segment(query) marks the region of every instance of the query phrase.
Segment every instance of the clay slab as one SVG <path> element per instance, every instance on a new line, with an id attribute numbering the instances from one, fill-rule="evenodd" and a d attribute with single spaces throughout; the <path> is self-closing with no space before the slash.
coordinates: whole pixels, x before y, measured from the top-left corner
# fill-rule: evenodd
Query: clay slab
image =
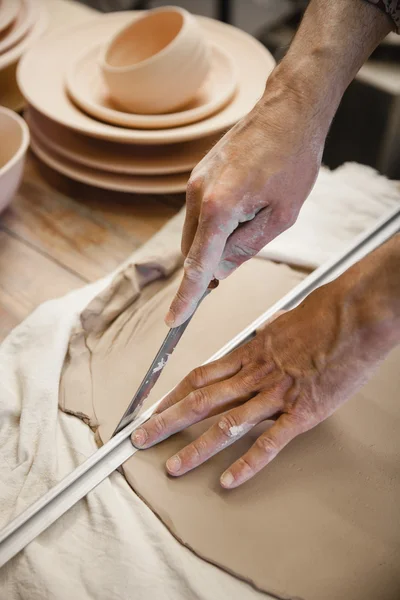
<path id="1" fill-rule="evenodd" d="M 124 465 L 124 472 L 132 486 L 177 538 L 198 555 L 279 598 L 301 598 L 309 600 L 335 600 L 346 597 L 356 600 L 397 600 L 400 592 L 400 523 L 398 517 L 400 440 L 399 377 L 398 368 L 400 353 L 399 349 L 390 355 L 370 382 L 356 396 L 325 422 L 292 442 L 262 473 L 237 490 L 226 491 L 219 486 L 219 477 L 224 469 L 243 453 L 269 423 L 262 424 L 253 432 L 194 471 L 179 479 L 166 477 L 165 460 L 209 427 L 212 420 L 197 425 L 150 450 L 138 452 Z M 145 287 L 139 295 L 135 283 L 147 271 L 144 263 L 139 268 L 129 267 L 109 290 L 96 299 L 81 317 L 82 329 L 72 336 L 63 378 L 61 403 L 67 410 L 88 416 L 91 425 L 104 442 L 108 439 L 140 381 L 165 333 L 163 318 L 180 279 L 180 273 L 165 281 L 158 280 Z M 296 274 L 284 267 L 254 259 L 244 265 L 203 303 L 159 381 L 149 402 L 158 398 L 193 368 L 231 337 L 234 326 L 239 330 L 269 305 L 295 284 Z M 147 269 L 167 260 L 153 255 Z"/>

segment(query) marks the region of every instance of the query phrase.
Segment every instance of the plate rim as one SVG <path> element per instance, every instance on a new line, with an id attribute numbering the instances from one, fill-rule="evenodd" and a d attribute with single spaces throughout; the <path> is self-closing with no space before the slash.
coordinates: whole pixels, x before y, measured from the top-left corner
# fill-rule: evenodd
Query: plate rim
<path id="1" fill-rule="evenodd" d="M 161 129 L 168 129 L 198 122 L 214 114 L 225 106 L 232 100 L 238 85 L 234 62 L 231 56 L 219 45 L 213 42 L 209 44 L 212 49 L 221 55 L 228 65 L 230 76 L 230 84 L 222 97 L 215 101 L 199 107 L 160 115 L 144 115 L 137 113 L 130 113 L 111 108 L 101 106 L 77 93 L 75 84 L 73 82 L 78 65 L 90 55 L 104 46 L 97 42 L 80 54 L 67 69 L 65 75 L 65 82 L 67 93 L 75 104 L 92 118 L 100 120 L 108 124 L 119 127 L 150 130 Z M 210 110 L 204 110 L 204 106 L 208 106 L 212 105 Z M 122 120 L 117 122 L 118 114 L 122 115 Z M 179 119 L 179 115 L 186 115 L 186 119 Z M 165 120 L 165 124 L 153 124 L 161 122 Z M 115 120 L 112 120 L 112 115 L 116 115 Z"/>
<path id="2" fill-rule="evenodd" d="M 96 182 L 96 178 L 91 175 L 80 172 L 74 172 L 74 165 L 62 164 L 66 159 L 59 157 L 49 156 L 50 149 L 46 148 L 43 149 L 43 144 L 37 140 L 35 136 L 31 134 L 30 147 L 32 151 L 38 159 L 51 169 L 72 180 L 101 189 L 121 192 L 122 193 L 132 193 L 141 194 L 158 195 L 177 193 L 184 193 L 186 188 L 190 173 L 169 175 L 151 176 L 131 176 L 125 175 L 125 177 L 138 177 L 149 180 L 149 186 L 138 183 L 131 186 L 114 183 L 107 184 Z M 160 179 L 175 178 L 181 174 L 182 182 L 174 184 L 160 182 Z M 109 173 L 99 170 L 107 175 L 111 180 L 114 175 L 119 177 L 122 175 Z M 77 165 L 80 171 L 93 170 L 81 165 Z M 156 184 L 158 178 L 158 187 Z"/>
<path id="3" fill-rule="evenodd" d="M 20 88 L 28 103 L 52 120 L 73 130 L 90 137 L 123 143 L 152 144 L 163 145 L 199 139 L 227 129 L 236 123 L 238 119 L 227 119 L 211 129 L 207 128 L 194 132 L 189 130 L 198 124 L 195 124 L 168 130 L 135 130 L 102 124 L 108 131 L 101 131 L 95 126 L 99 124 L 88 116 L 88 123 L 83 127 L 51 113 L 48 108 L 39 107 L 36 101 L 26 89 L 23 80 L 25 65 L 29 65 L 30 57 L 35 48 L 26 53 L 19 63 L 17 71 L 17 80 Z M 201 24 L 211 27 L 218 27 L 219 31 L 224 31 L 246 40 L 247 44 L 257 48 L 260 57 L 262 56 L 267 78 L 276 64 L 270 52 L 257 40 L 245 32 L 235 27 L 206 17 L 198 17 Z M 101 21 L 112 20 L 116 22 L 130 18 L 134 13 L 137 17 L 144 11 L 123 11 L 98 16 L 94 19 L 86 22 L 77 27 L 70 28 L 64 33 L 64 37 L 74 31 L 85 32 L 88 28 L 100 25 Z M 56 32 L 43 39 L 56 36 Z M 208 123 L 206 119 L 201 123 Z M 182 128 L 189 131 L 182 132 Z M 149 134 L 155 134 L 150 137 Z"/>

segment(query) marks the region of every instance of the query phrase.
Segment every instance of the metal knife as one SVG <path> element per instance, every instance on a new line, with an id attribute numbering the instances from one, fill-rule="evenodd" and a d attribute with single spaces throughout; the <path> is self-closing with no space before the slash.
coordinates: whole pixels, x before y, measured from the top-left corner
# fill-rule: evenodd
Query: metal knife
<path id="1" fill-rule="evenodd" d="M 194 315 L 195 310 L 191 317 L 178 327 L 170 329 L 137 391 L 116 428 L 112 437 L 118 433 L 134 420 L 145 400 L 158 380 L 165 366 Z M 196 310 L 203 300 L 207 297 L 210 292 L 218 286 L 219 280 L 213 279 L 210 283 L 206 291 L 198 303 Z"/>

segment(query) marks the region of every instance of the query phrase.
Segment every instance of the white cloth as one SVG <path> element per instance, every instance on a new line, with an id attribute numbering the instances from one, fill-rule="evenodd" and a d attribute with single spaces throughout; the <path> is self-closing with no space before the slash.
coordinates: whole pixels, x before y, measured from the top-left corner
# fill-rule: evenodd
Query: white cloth
<path id="1" fill-rule="evenodd" d="M 333 171 L 322 167 L 313 190 L 301 209 L 298 219 L 292 227 L 272 241 L 260 252 L 258 256 L 272 260 L 314 269 L 344 250 L 351 241 L 376 223 L 382 217 L 400 204 L 400 188 L 398 183 L 391 181 L 380 175 L 374 169 L 355 163 L 347 163 Z"/>
<path id="2" fill-rule="evenodd" d="M 146 505 L 137 497 L 119 472 L 114 473 L 34 541 L 21 553 L 0 570 L 0 600 L 72 600 L 128 600 L 216 600 L 220 599 L 249 600 L 269 597 L 197 557 L 189 550 L 178 543 Z M 82 310 L 111 280 L 111 276 L 59 299 L 45 303 L 11 333 L 0 349 L 0 527 L 2 527 L 97 450 L 93 432 L 79 419 L 61 412 L 58 408 L 59 381 L 71 330 Z M 143 255 L 151 256 L 154 243 L 159 243 L 165 233 L 179 237 L 182 219 L 180 215 L 134 256 L 136 260 Z"/>

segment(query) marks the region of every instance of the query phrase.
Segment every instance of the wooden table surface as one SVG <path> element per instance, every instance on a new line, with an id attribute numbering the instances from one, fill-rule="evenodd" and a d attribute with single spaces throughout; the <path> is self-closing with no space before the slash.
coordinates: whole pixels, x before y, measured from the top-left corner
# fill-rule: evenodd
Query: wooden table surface
<path id="1" fill-rule="evenodd" d="M 108 192 L 73 182 L 55 173 L 37 161 L 32 155 L 28 155 L 23 182 L 11 205 L 0 217 L 0 336 L 1 340 L 42 302 L 65 294 L 69 291 L 96 280 L 112 270 L 148 239 L 184 205 L 184 196 L 148 196 Z"/>
<path id="2" fill-rule="evenodd" d="M 177 196 L 147 196 L 109 192 L 70 181 L 41 164 L 32 154 L 28 154 L 23 182 L 11 205 L 0 217 L 0 340 L 4 339 L 10 331 L 44 301 L 63 295 L 72 290 L 95 280 L 111 271 L 157 231 L 170 218 L 183 206 L 184 198 Z M 101 14 L 73 0 L 43 0 L 50 18 L 47 33 L 51 34 L 60 28 L 78 26 L 83 22 L 97 18 Z"/>

